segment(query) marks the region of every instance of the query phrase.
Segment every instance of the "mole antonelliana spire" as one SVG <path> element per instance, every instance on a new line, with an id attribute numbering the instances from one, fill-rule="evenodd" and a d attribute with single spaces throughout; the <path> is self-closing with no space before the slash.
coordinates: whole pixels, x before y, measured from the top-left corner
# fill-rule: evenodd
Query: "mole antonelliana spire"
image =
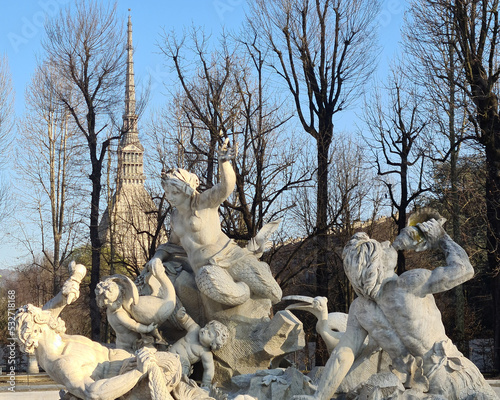
<path id="1" fill-rule="evenodd" d="M 118 148 L 118 157 L 119 161 L 118 170 L 118 190 L 127 185 L 144 185 L 145 178 L 143 172 L 143 159 L 144 149 L 139 139 L 137 125 L 138 116 L 136 113 L 136 100 L 134 74 L 132 27 L 131 17 L 129 14 L 127 28 L 127 64 L 125 90 L 125 111 L 123 115 L 123 135 Z"/>
<path id="2" fill-rule="evenodd" d="M 147 252 L 150 248 L 154 235 L 157 231 L 157 208 L 144 186 L 145 181 L 143 155 L 145 150 L 139 139 L 138 130 L 138 116 L 136 112 L 136 95 L 135 88 L 131 15 L 129 14 L 127 28 L 127 59 L 125 87 L 125 104 L 123 118 L 122 136 L 118 146 L 117 189 L 104 214 L 99 227 L 100 235 L 102 242 L 111 247 L 112 258 L 117 258 L 127 264 L 136 266 L 140 268 L 148 258 Z M 161 229 L 161 237 L 156 239 L 161 243 L 165 240 L 165 231 Z"/>

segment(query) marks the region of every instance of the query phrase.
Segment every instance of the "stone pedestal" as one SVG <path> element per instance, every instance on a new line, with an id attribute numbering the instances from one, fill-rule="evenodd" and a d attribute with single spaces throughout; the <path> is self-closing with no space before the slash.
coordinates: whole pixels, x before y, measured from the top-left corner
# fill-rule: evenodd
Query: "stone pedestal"
<path id="1" fill-rule="evenodd" d="M 28 355 L 27 372 L 29 374 L 38 374 L 39 372 L 39 367 L 38 363 L 34 354 L 30 354 Z"/>
<path id="2" fill-rule="evenodd" d="M 285 355 L 305 347 L 305 338 L 302 324 L 290 311 L 280 311 L 271 319 L 269 318 L 270 300 L 250 300 L 243 305 L 216 313 L 213 317 L 226 325 L 230 332 L 230 338 L 224 347 L 218 351 L 214 352 L 214 356 L 216 367 L 215 381 L 224 386 L 228 386 L 233 376 L 243 374 L 252 374 L 261 369 L 267 369 L 272 365 L 276 365 Z"/>

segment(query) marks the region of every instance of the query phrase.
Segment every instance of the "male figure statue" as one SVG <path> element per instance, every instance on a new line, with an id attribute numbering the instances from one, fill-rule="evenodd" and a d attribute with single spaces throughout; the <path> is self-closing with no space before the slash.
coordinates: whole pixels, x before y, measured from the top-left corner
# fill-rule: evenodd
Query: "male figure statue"
<path id="1" fill-rule="evenodd" d="M 65 282 L 61 291 L 42 308 L 30 304 L 23 306 L 17 311 L 15 319 L 15 335 L 22 351 L 35 354 L 39 365 L 58 383 L 64 385 L 70 394 L 82 399 L 109 400 L 117 399 L 138 400 L 154 399 L 175 400 L 213 400 L 205 391 L 191 383 L 182 381 L 182 366 L 178 355 L 145 348 L 141 349 L 134 355 L 122 349 L 114 349 L 106 347 L 83 336 L 65 334 L 65 322 L 58 316 L 63 308 L 79 297 L 79 285 L 86 272 L 85 266 L 73 262 L 70 266 L 73 275 Z"/>
<path id="2" fill-rule="evenodd" d="M 421 250 L 439 247 L 444 252 L 447 266 L 432 270 L 414 269 L 397 276 L 394 271 L 397 260 L 397 250 L 387 242 L 380 243 L 363 233 L 356 233 L 345 247 L 343 254 L 345 271 L 358 296 L 350 307 L 346 332 L 331 355 L 320 379 L 317 392 L 312 396 L 296 396 L 297 399 L 331 399 L 356 358 L 368 334 L 379 346 L 389 354 L 392 360 L 392 371 L 411 393 L 420 393 L 427 399 L 453 400 L 478 399 L 498 399 L 493 391 L 485 381 L 478 369 L 458 351 L 446 334 L 433 294 L 448 290 L 472 278 L 474 273 L 466 252 L 447 235 L 439 222 L 432 219 L 415 227 L 407 227 L 395 241 L 395 246 L 399 249 Z"/>

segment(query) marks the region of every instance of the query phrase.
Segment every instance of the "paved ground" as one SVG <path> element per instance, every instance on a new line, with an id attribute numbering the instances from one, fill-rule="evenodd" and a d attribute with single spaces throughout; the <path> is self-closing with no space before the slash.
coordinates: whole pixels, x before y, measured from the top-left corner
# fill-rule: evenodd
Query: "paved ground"
<path id="1" fill-rule="evenodd" d="M 9 399 L 16 400 L 14 399 L 23 400 L 59 400 L 59 391 L 54 391 L 42 391 L 14 392 L 16 393 L 8 392 L 0 392 L 0 399 L 6 399 L 11 400 Z"/>
<path id="2" fill-rule="evenodd" d="M 18 399 L 19 400 L 59 400 L 59 390 L 49 390 L 47 391 L 17 391 L 14 393 L 10 392 L 0 391 L 0 398 L 1 400 L 5 399 L 12 400 Z M 488 381 L 500 398 L 500 380 Z"/>

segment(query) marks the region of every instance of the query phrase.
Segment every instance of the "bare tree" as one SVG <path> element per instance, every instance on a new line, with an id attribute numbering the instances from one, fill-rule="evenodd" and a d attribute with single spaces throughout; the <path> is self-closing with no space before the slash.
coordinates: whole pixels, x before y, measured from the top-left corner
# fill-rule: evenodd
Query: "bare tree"
<path id="1" fill-rule="evenodd" d="M 187 130 L 187 143 L 192 149 L 189 153 L 191 161 L 191 167 L 201 162 L 201 178 L 206 187 L 212 187 L 216 174 L 216 154 L 217 148 L 228 135 L 228 131 L 238 114 L 240 101 L 233 90 L 234 76 L 233 72 L 235 55 L 229 47 L 226 36 L 221 39 L 219 49 L 213 52 L 209 51 L 209 38 L 199 29 L 192 28 L 188 34 L 179 39 L 174 33 L 164 35 L 160 49 L 173 64 L 173 69 L 182 88 L 178 94 L 179 98 L 176 102 L 179 107 L 177 111 L 181 113 L 178 118 L 182 130 Z"/>
<path id="2" fill-rule="evenodd" d="M 427 0 L 418 0 L 411 3 L 404 35 L 405 48 L 415 61 L 409 75 L 411 79 L 424 88 L 422 101 L 428 106 L 426 112 L 431 113 L 432 133 L 429 141 L 441 156 L 437 162 L 445 162 L 450 188 L 436 195 L 447 194 L 442 204 L 447 206 L 443 211 L 448 216 L 452 236 L 457 243 L 464 245 L 461 225 L 463 204 L 460 200 L 461 170 L 459 166 L 461 149 L 465 137 L 470 134 L 471 125 L 468 118 L 469 114 L 467 96 L 465 88 L 465 76 L 461 70 L 460 62 L 456 49 L 457 42 L 452 23 L 451 11 L 442 9 L 440 14 L 427 12 Z M 468 342 L 465 338 L 465 319 L 466 298 L 463 285 L 454 288 L 455 298 L 455 309 L 454 340 L 462 353 L 468 354 Z"/>
<path id="3" fill-rule="evenodd" d="M 471 138 L 483 146 L 486 159 L 487 179 L 486 177 L 487 233 L 488 263 L 492 277 L 491 292 L 494 305 L 494 340 L 495 344 L 494 359 L 495 368 L 500 370 L 500 218 L 500 172 L 500 118 L 498 100 L 498 82 L 500 75 L 497 50 L 500 22 L 498 16 L 498 0 L 480 0 L 476 1 L 464 0 L 448 1 L 427 1 L 428 12 L 436 13 L 450 17 L 440 22 L 451 24 L 455 39 L 454 46 L 459 62 L 461 73 L 465 75 L 467 84 L 463 88 L 467 93 L 473 107 L 473 112 L 469 118 L 475 127 L 475 134 Z"/>
<path id="4" fill-rule="evenodd" d="M 380 212 L 383 188 L 370 166 L 367 151 L 362 144 L 355 141 L 346 134 L 342 139 L 338 140 L 334 147 L 332 154 L 335 163 L 331 163 L 330 172 L 330 190 L 329 214 L 332 222 L 330 230 L 333 241 L 331 248 L 332 267 L 331 272 L 335 278 L 330 281 L 330 295 L 329 299 L 339 310 L 347 313 L 350 305 L 354 298 L 354 291 L 347 277 L 344 272 L 342 256 L 342 250 L 354 233 L 361 227 L 371 234 L 373 230 L 373 226 Z"/>
<path id="5" fill-rule="evenodd" d="M 14 121 L 14 112 L 13 108 L 14 102 L 14 95 L 8 61 L 5 55 L 0 58 L 0 173 L 7 164 L 9 151 L 11 151 L 11 144 L 12 140 L 10 136 Z M 0 222 L 5 220 L 12 210 L 10 203 L 8 185 L 4 178 L 0 175 Z"/>
<path id="6" fill-rule="evenodd" d="M 366 115 L 365 119 L 370 132 L 373 154 L 373 159 L 378 173 L 386 187 L 391 206 L 391 215 L 396 225 L 399 233 L 406 225 L 406 216 L 412 203 L 415 203 L 422 194 L 430 190 L 430 186 L 425 181 L 426 166 L 425 162 L 428 157 L 427 144 L 423 139 L 427 123 L 427 114 L 422 112 L 420 105 L 420 97 L 417 91 L 412 88 L 405 87 L 404 79 L 396 68 L 392 73 L 391 81 L 386 91 L 388 104 L 384 105 L 381 94 L 377 92 L 366 106 Z M 398 251 L 398 274 L 405 272 L 405 261 L 403 251 Z"/>
<path id="7" fill-rule="evenodd" d="M 54 84 L 54 90 L 60 103 L 66 107 L 78 129 L 86 140 L 91 168 L 89 176 L 92 186 L 90 209 L 90 238 L 92 249 L 92 263 L 90 293 L 90 307 L 92 323 L 92 338 L 98 341 L 100 329 L 100 313 L 96 303 L 94 290 L 100 278 L 100 253 L 102 245 L 98 231 L 100 207 L 102 169 L 106 153 L 113 137 L 107 136 L 100 138 L 107 132 L 106 127 L 113 123 L 112 114 L 121 102 L 125 67 L 125 31 L 117 21 L 116 5 L 106 7 L 95 1 L 82 3 L 77 1 L 74 11 L 69 8 L 62 10 L 58 16 L 49 20 L 46 25 L 46 37 L 42 43 L 49 64 L 55 74 L 66 81 L 71 88 L 71 97 L 67 96 L 69 90 L 61 90 Z M 120 130 L 116 129 L 117 137 Z"/>
<path id="8" fill-rule="evenodd" d="M 44 64 L 38 67 L 26 92 L 27 113 L 21 122 L 19 129 L 23 146 L 29 145 L 30 151 L 21 151 L 18 158 L 18 167 L 27 184 L 23 198 L 30 213 L 26 218 L 33 217 L 40 229 L 40 248 L 33 248 L 33 242 L 29 241 L 30 251 L 33 256 L 33 264 L 44 268 L 48 267 L 52 278 L 54 295 L 61 290 L 61 267 L 71 254 L 75 246 L 81 242 L 81 217 L 77 211 L 80 205 L 81 193 L 78 189 L 81 177 L 76 172 L 75 160 L 80 159 L 81 151 L 75 142 L 75 126 L 71 122 L 67 108 L 58 104 L 53 87 L 58 78 L 51 75 L 50 66 Z M 38 263 L 38 253 L 41 249 L 44 258 L 42 264 Z M 52 85 L 47 85 L 46 76 L 51 76 Z M 61 79 L 59 86 L 66 86 Z"/>
<path id="9" fill-rule="evenodd" d="M 281 104 L 265 88 L 264 61 L 265 55 L 259 47 L 254 34 L 233 43 L 229 44 L 229 38 L 223 36 L 218 51 L 209 52 L 206 36 L 196 30 L 188 37 L 178 40 L 172 35 L 168 36 L 162 49 L 172 62 L 183 91 L 176 94 L 170 113 L 174 134 L 175 158 L 174 162 L 199 172 L 206 188 L 215 183 L 209 180 L 214 177 L 215 153 L 216 148 L 226 136 L 231 135 L 239 148 L 239 155 L 235 163 L 237 179 L 235 196 L 224 203 L 222 213 L 222 226 L 229 236 L 238 240 L 250 240 L 266 222 L 280 217 L 290 205 L 282 195 L 308 180 L 308 173 L 302 173 L 293 167 L 297 158 L 297 146 L 289 139 L 282 138 L 281 131 L 291 116 L 280 111 Z M 191 71 L 183 65 L 183 60 L 188 59 L 191 51 L 195 56 Z"/>
<path id="10" fill-rule="evenodd" d="M 297 115 L 304 130 L 316 140 L 317 158 L 316 232 L 318 249 L 317 272 L 317 295 L 328 296 L 328 260 L 326 256 L 328 217 L 328 171 L 329 151 L 333 138 L 333 116 L 344 109 L 356 99 L 373 69 L 376 48 L 374 23 L 378 7 L 377 0 L 357 0 L 353 1 L 333 0 L 257 0 L 251 4 L 249 23 L 273 52 L 275 59 L 270 65 L 281 78 L 292 96 Z"/>
<path id="11" fill-rule="evenodd" d="M 328 228 L 329 245 L 328 249 L 331 262 L 330 276 L 334 275 L 344 279 L 341 255 L 343 246 L 360 226 L 369 230 L 380 212 L 382 193 L 382 188 L 374 176 L 367 160 L 366 152 L 361 145 L 350 138 L 348 134 L 344 134 L 332 147 L 330 157 L 336 159 L 335 163 L 330 163 L 329 173 L 331 177 L 329 184 L 330 201 L 328 209 L 331 222 Z M 314 237 L 314 203 L 310 192 L 312 187 L 304 187 L 294 193 L 294 201 L 297 205 L 289 213 L 295 225 L 301 227 L 301 231 L 294 230 L 295 236 L 285 244 L 293 243 L 294 250 L 290 252 L 288 257 L 282 257 L 276 276 L 286 291 L 288 284 L 292 289 L 294 284 L 300 282 L 296 277 L 312 266 L 313 262 L 310 254 L 305 254 L 309 251 L 315 254 L 315 249 L 311 246 L 311 242 Z M 329 300 L 341 309 L 347 312 L 353 293 L 346 283 L 333 280 L 329 286 L 334 289 Z M 315 288 L 312 286 L 310 295 L 315 295 Z M 311 285 L 310 279 L 304 279 Z M 336 283 L 339 287 L 335 288 Z"/>

